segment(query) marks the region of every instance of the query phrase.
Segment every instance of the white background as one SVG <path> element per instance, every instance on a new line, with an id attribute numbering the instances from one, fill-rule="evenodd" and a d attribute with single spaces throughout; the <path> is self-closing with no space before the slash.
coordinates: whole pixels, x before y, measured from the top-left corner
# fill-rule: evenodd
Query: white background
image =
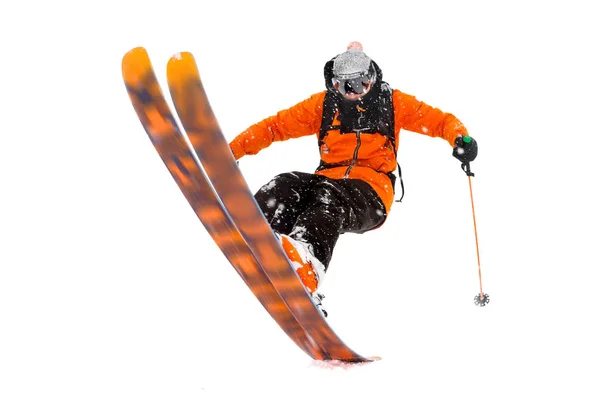
<path id="1" fill-rule="evenodd" d="M 21 2 L 0 5 L 0 398 L 215 398 L 228 397 L 301 398 L 320 397 L 443 398 L 599 398 L 599 331 L 598 182 L 599 108 L 598 13 L 592 2 L 363 1 L 243 2 L 126 1 L 111 3 Z M 483 309 L 471 304 L 479 288 L 468 181 L 445 141 L 403 131 L 399 154 L 407 189 L 403 204 L 395 204 L 386 224 L 378 231 L 341 237 L 323 287 L 332 326 L 359 354 L 383 356 L 380 362 L 358 366 L 341 366 L 312 361 L 278 328 L 217 249 L 175 185 L 136 118 L 121 80 L 121 56 L 132 47 L 146 46 L 163 85 L 167 58 L 180 50 L 194 53 L 215 111 L 229 140 L 252 124 L 323 89 L 322 65 L 353 40 L 360 40 L 392 86 L 459 117 L 480 144 L 479 156 L 472 166 L 484 288 L 492 302 Z M 254 191 L 276 174 L 292 170 L 312 172 L 318 161 L 315 137 L 278 143 L 256 156 L 242 158 L 240 165 Z"/>

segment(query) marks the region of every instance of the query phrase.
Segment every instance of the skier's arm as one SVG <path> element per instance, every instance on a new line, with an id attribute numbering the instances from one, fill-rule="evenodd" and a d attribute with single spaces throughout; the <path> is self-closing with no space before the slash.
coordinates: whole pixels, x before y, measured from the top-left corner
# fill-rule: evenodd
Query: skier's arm
<path id="1" fill-rule="evenodd" d="M 468 136 L 467 128 L 453 115 L 432 107 L 418 100 L 413 96 L 403 93 L 398 90 L 394 90 L 393 95 L 393 100 L 395 112 L 395 122 L 397 127 L 414 132 L 428 135 L 434 137 L 440 137 L 447 141 L 450 145 L 454 146 L 455 140 L 459 135 L 464 136 Z"/>
<path id="2" fill-rule="evenodd" d="M 236 137 L 230 144 L 231 149 L 236 159 L 238 159 L 245 155 L 254 154 L 269 146 L 274 142 L 314 134 L 318 132 L 322 116 L 322 107 L 325 91 L 314 95 L 300 103 L 288 109 L 279 112 L 275 115 L 267 118 L 250 127 Z"/>

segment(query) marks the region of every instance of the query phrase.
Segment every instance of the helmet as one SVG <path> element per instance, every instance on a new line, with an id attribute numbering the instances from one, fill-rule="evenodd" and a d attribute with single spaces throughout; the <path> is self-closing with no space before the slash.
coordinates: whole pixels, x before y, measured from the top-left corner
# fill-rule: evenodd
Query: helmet
<path id="1" fill-rule="evenodd" d="M 334 87 L 344 98 L 354 100 L 360 98 L 369 92 L 376 79 L 376 73 L 372 61 L 362 50 L 362 45 L 358 42 L 353 42 L 348 46 L 347 51 L 337 56 L 333 61 L 333 67 L 332 72 L 333 74 L 332 83 Z"/>

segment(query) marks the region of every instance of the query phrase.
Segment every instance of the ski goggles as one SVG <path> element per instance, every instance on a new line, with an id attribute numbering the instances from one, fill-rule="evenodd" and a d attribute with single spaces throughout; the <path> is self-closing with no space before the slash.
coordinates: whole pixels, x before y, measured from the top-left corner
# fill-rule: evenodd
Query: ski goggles
<path id="1" fill-rule="evenodd" d="M 374 77 L 368 74 L 358 77 L 347 79 L 333 77 L 332 82 L 334 86 L 342 95 L 351 94 L 356 94 L 360 95 L 369 91 L 374 81 Z"/>

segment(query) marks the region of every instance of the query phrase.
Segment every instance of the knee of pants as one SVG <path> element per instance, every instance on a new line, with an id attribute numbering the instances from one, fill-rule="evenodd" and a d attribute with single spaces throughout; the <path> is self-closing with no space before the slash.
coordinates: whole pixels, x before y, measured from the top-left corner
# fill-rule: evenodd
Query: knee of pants
<path id="1" fill-rule="evenodd" d="M 259 192 L 264 193 L 273 191 L 285 185 L 287 185 L 291 182 L 295 180 L 296 181 L 300 180 L 298 176 L 293 173 L 289 172 L 288 173 L 284 173 L 277 175 L 259 189 Z"/>
<path id="2" fill-rule="evenodd" d="M 287 214 L 290 210 L 294 210 L 294 214 L 301 212 L 308 205 L 311 180 L 312 175 L 299 172 L 290 172 L 275 176 L 270 182 L 266 184 L 255 194 L 255 198 L 261 208 L 265 213 L 273 211 L 282 212 L 285 208 Z"/>
<path id="3" fill-rule="evenodd" d="M 316 184 L 314 191 L 314 198 L 316 202 L 319 202 L 325 205 L 330 205 L 330 204 L 339 202 L 339 198 L 343 198 L 343 193 L 341 193 L 339 188 L 335 186 L 327 180 L 323 180 Z"/>

